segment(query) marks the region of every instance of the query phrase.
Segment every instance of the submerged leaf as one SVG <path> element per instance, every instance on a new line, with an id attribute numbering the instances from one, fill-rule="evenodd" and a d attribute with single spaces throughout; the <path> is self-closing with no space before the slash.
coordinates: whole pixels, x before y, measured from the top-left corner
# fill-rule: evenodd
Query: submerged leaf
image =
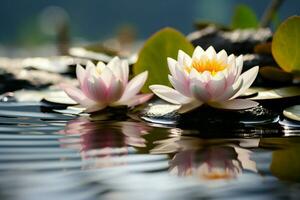
<path id="1" fill-rule="evenodd" d="M 133 71 L 135 75 L 147 70 L 149 73 L 148 79 L 142 90 L 144 92 L 150 91 L 148 87 L 150 85 L 157 84 L 166 85 L 170 85 L 168 78 L 169 71 L 167 63 L 167 57 L 176 58 L 179 50 L 181 50 L 189 54 L 193 53 L 193 45 L 179 32 L 174 29 L 170 28 L 164 28 L 156 33 L 151 37 L 147 40 L 139 55 L 138 61 L 133 67 Z"/>
<path id="2" fill-rule="evenodd" d="M 240 5 L 236 6 L 233 17 L 232 18 L 232 28 L 235 29 L 240 29 L 253 28 L 257 28 L 258 26 L 258 21 L 255 13 L 249 6 L 240 4 L 242 5 Z"/>
<path id="3" fill-rule="evenodd" d="M 299 40 L 300 34 L 300 16 L 293 16 L 284 21 L 279 27 L 275 33 L 274 36 L 272 43 L 272 53 L 276 61 L 282 69 L 288 72 L 295 72 L 300 71 L 300 38 Z"/>

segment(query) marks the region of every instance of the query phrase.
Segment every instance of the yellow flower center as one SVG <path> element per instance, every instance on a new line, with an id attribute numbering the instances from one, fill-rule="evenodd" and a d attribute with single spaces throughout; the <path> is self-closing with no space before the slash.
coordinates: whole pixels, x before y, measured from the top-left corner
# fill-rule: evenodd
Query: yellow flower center
<path id="1" fill-rule="evenodd" d="M 190 67 L 186 67 L 186 71 L 189 73 L 193 67 L 195 69 L 199 72 L 202 73 L 205 71 L 206 71 L 210 72 L 212 75 L 216 75 L 216 73 L 223 70 L 227 67 L 226 64 L 223 63 L 215 59 L 199 60 L 194 59 Z"/>
<path id="2" fill-rule="evenodd" d="M 98 76 L 100 76 L 102 72 L 101 68 L 98 66 L 97 65 L 95 69 L 97 70 L 95 70 Z"/>
<path id="3" fill-rule="evenodd" d="M 209 180 L 226 179 L 228 180 L 229 179 L 235 178 L 235 174 L 227 170 L 223 171 L 214 171 L 206 172 L 202 174 L 201 173 L 202 178 Z"/>

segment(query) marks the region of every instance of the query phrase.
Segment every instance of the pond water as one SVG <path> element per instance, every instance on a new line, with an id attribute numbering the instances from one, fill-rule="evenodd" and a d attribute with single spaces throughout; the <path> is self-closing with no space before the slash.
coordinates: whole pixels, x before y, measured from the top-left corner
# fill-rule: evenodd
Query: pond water
<path id="1" fill-rule="evenodd" d="M 162 125 L 149 123 L 127 117 L 121 117 L 117 120 L 113 120 L 63 114 L 52 111 L 53 107 L 43 103 L 22 103 L 6 102 L 0 104 L 0 199 L 20 199 L 24 200 L 47 199 L 55 200 L 64 199 L 80 200 L 105 199 L 261 199 L 300 199 L 300 163 L 299 159 L 300 147 L 300 138 L 297 137 L 299 124 L 282 120 L 279 124 L 281 131 L 281 136 L 275 137 L 260 135 L 260 129 L 252 129 L 256 134 L 246 134 L 230 138 L 218 138 L 202 137 L 202 130 L 185 130 L 172 125 Z"/>

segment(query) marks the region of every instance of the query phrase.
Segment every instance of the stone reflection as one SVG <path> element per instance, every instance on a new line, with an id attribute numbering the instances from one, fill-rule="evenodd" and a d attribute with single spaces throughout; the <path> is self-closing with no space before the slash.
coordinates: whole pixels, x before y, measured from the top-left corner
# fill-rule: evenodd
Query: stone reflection
<path id="1" fill-rule="evenodd" d="M 134 152 L 134 147 L 146 147 L 146 141 L 142 136 L 149 133 L 148 132 L 151 128 L 144 124 L 131 121 L 118 122 L 104 121 L 94 121 L 88 117 L 80 117 L 76 119 L 68 122 L 64 130 L 59 132 L 67 136 L 60 140 L 63 147 L 75 149 L 80 151 L 83 160 L 94 161 L 89 163 L 87 168 L 99 168 L 116 166 L 126 164 L 125 160 L 120 158 Z"/>
<path id="2" fill-rule="evenodd" d="M 256 165 L 250 158 L 251 151 L 240 147 L 237 143 L 237 141 L 222 141 L 221 139 L 217 140 L 203 140 L 198 138 L 186 137 L 182 136 L 177 138 L 170 139 L 159 142 L 159 144 L 152 152 L 157 154 L 161 150 L 166 153 L 166 147 L 172 147 L 174 150 L 168 149 L 168 152 L 176 152 L 170 161 L 170 173 L 179 176 L 193 176 L 203 180 L 228 180 L 237 178 L 240 175 L 246 170 L 253 172 L 257 172 Z M 176 145 L 168 144 L 169 142 L 177 144 Z M 241 141 L 241 143 L 245 143 L 245 141 Z"/>

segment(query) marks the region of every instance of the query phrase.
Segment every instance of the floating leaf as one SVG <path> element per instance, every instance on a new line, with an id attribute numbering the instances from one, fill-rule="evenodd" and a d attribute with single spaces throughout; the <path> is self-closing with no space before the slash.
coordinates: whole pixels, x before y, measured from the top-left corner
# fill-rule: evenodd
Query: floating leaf
<path id="1" fill-rule="evenodd" d="M 258 26 L 258 21 L 255 13 L 249 6 L 240 4 L 242 5 L 240 5 L 236 6 L 233 17 L 232 18 L 232 25 L 231 25 L 233 29 L 242 29 L 253 28 L 257 28 Z"/>
<path id="2" fill-rule="evenodd" d="M 47 93 L 46 93 L 44 97 L 45 100 L 49 102 L 61 104 L 72 105 L 74 105 L 78 103 L 76 102 L 72 99 L 63 91 L 52 91 Z"/>
<path id="3" fill-rule="evenodd" d="M 156 33 L 151 37 L 147 40 L 139 55 L 138 61 L 133 67 L 133 71 L 135 75 L 147 70 L 149 73 L 148 79 L 142 90 L 144 92 L 150 91 L 148 87 L 153 84 L 171 85 L 168 80 L 168 76 L 169 72 L 167 64 L 167 57 L 177 58 L 178 51 L 180 49 L 189 54 L 193 53 L 193 47 L 191 43 L 179 32 L 171 28 L 164 28 Z"/>
<path id="4" fill-rule="evenodd" d="M 293 80 L 293 75 L 290 73 L 284 71 L 278 68 L 270 66 L 265 66 L 260 68 L 259 72 L 262 77 L 267 79 L 269 80 L 283 82 L 292 82 Z"/>
<path id="5" fill-rule="evenodd" d="M 300 96 L 300 87 L 295 86 L 291 86 L 289 87 L 285 87 L 276 89 L 261 91 L 258 92 L 258 95 L 250 99 L 254 100 L 258 100 L 275 99 L 291 97 Z"/>
<path id="6" fill-rule="evenodd" d="M 293 16 L 284 21 L 278 28 L 274 35 L 272 43 L 272 54 L 276 61 L 282 69 L 288 72 L 295 72 L 300 71 L 300 22 L 300 16 Z"/>
<path id="7" fill-rule="evenodd" d="M 300 121 L 300 105 L 296 105 L 291 107 L 290 107 L 286 109 L 283 111 L 283 115 L 288 118 L 293 120 Z"/>

